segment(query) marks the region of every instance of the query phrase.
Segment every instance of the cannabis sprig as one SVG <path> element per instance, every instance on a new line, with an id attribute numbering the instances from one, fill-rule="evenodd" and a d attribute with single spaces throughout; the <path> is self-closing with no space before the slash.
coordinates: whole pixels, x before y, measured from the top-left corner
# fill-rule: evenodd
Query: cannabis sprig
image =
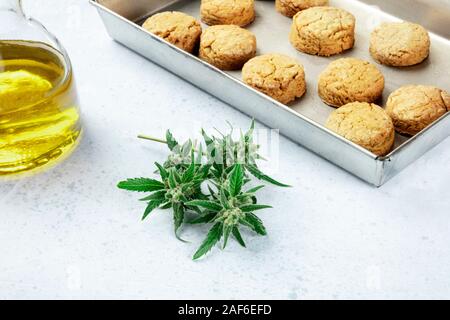
<path id="1" fill-rule="evenodd" d="M 206 253 L 223 237 L 223 248 L 225 248 L 228 242 L 229 237 L 232 233 L 236 240 L 244 247 L 246 246 L 239 229 L 241 225 L 245 226 L 261 235 L 267 235 L 266 230 L 262 222 L 253 212 L 257 210 L 272 208 L 271 206 L 256 204 L 255 189 L 243 193 L 241 189 L 244 184 L 244 173 L 241 164 L 235 164 L 229 175 L 229 184 L 225 187 L 220 187 L 219 196 L 215 195 L 211 197 L 215 200 L 194 200 L 187 203 L 187 205 L 194 206 L 205 209 L 206 213 L 199 217 L 200 221 L 207 223 L 214 223 L 205 240 L 195 254 L 193 259 L 198 259 Z"/>
<path id="2" fill-rule="evenodd" d="M 258 204 L 256 193 L 265 186 L 258 186 L 244 190 L 245 186 L 252 181 L 252 177 L 276 186 L 285 187 L 289 186 L 279 182 L 265 174 L 258 168 L 256 161 L 264 158 L 258 153 L 260 146 L 254 143 L 253 137 L 255 125 L 253 120 L 251 126 L 245 134 L 241 132 L 240 137 L 236 142 L 233 138 L 233 129 L 226 135 L 220 133 L 220 137 L 210 136 L 202 129 L 203 142 L 188 140 L 182 145 L 174 138 L 169 129 L 166 133 L 165 140 L 144 136 L 138 137 L 166 144 L 170 150 L 170 154 L 164 164 L 154 163 L 157 169 L 155 173 L 159 175 L 159 180 L 147 178 L 135 178 L 119 182 L 118 187 L 130 191 L 151 193 L 140 200 L 147 203 L 142 220 L 146 219 L 155 209 L 172 209 L 175 235 L 179 240 L 179 230 L 185 224 L 193 225 L 204 224 L 211 224 L 212 226 L 202 244 L 193 256 L 194 260 L 201 258 L 223 239 L 223 247 L 225 249 L 231 235 L 241 246 L 247 247 L 240 232 L 242 227 L 247 228 L 259 235 L 264 236 L 268 233 L 262 221 L 254 212 L 272 207 L 268 205 Z M 186 212 L 191 212 L 194 218 L 186 219 Z M 202 186 L 206 187 L 207 193 L 202 191 Z"/>

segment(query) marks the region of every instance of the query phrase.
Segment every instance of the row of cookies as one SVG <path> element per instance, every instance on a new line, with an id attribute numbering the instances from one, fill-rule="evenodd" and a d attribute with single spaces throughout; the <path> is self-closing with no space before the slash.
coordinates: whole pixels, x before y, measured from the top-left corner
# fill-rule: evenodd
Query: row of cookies
<path id="1" fill-rule="evenodd" d="M 381 99 L 385 82 L 383 74 L 377 67 L 369 62 L 354 58 L 344 58 L 333 61 L 319 76 L 318 92 L 321 98 L 326 104 L 338 108 L 350 103 L 357 102 L 373 103 Z M 450 110 L 450 97 L 447 92 L 433 86 L 413 85 L 407 85 L 396 90 L 389 96 L 386 106 L 386 111 L 393 121 L 397 132 L 410 136 L 415 135 Z"/>
<path id="2" fill-rule="evenodd" d="M 392 150 L 395 140 L 395 131 L 408 135 L 413 135 L 418 133 L 450 110 L 450 96 L 446 92 L 431 86 L 409 85 L 400 88 L 392 93 L 389 97 L 385 109 L 373 103 L 361 102 L 355 102 L 349 103 L 335 110 L 329 117 L 326 124 L 327 128 L 379 156 L 387 155 Z"/>
<path id="3" fill-rule="evenodd" d="M 331 7 L 314 7 L 300 11 L 294 15 L 289 38 L 292 45 L 301 52 L 313 55 L 326 56 L 336 55 L 353 48 L 355 41 L 355 31 L 356 19 L 352 14 L 343 9 Z M 379 63 L 391 66 L 400 67 L 411 66 L 421 63 L 429 56 L 430 48 L 430 38 L 427 30 L 420 25 L 408 22 L 381 23 L 370 35 L 370 54 Z M 304 3 L 304 0 L 277 0 L 283 3 Z"/>
<path id="4" fill-rule="evenodd" d="M 292 44 L 297 50 L 309 54 L 324 56 L 329 56 L 341 53 L 352 48 L 355 42 L 355 31 L 356 19 L 352 14 L 342 9 L 328 6 L 328 0 L 275 0 L 275 6 L 278 11 L 288 17 L 293 17 L 292 27 L 289 37 Z M 422 62 L 428 57 L 430 49 L 430 40 L 427 30 L 420 25 L 408 22 L 400 23 L 383 23 L 372 32 L 370 42 L 370 53 L 377 62 L 392 66 L 411 66 Z M 243 27 L 253 22 L 255 18 L 254 0 L 202 0 L 200 10 L 202 21 L 209 25 L 237 25 Z"/>
<path id="5" fill-rule="evenodd" d="M 194 54 L 198 50 L 198 56 L 203 60 L 213 65 L 222 70 L 240 70 L 245 63 L 256 55 L 257 44 L 255 35 L 251 32 L 237 25 L 238 24 L 245 24 L 254 19 L 254 11 L 249 15 L 241 15 L 239 20 L 232 16 L 223 15 L 220 20 L 218 15 L 207 15 L 203 12 L 211 12 L 207 6 L 206 9 L 202 6 L 202 20 L 210 24 L 219 23 L 223 24 L 213 25 L 203 30 L 200 23 L 195 18 L 184 13 L 175 11 L 158 13 L 147 19 L 143 24 L 143 28 L 173 44 L 187 52 Z M 210 4 L 212 1 L 203 1 L 202 3 Z M 247 2 L 253 4 L 253 0 Z"/>
<path id="6" fill-rule="evenodd" d="M 383 74 L 371 63 L 353 58 L 335 60 L 319 75 L 319 95 L 325 103 L 338 109 L 329 116 L 326 125 L 331 130 L 378 155 L 385 155 L 392 150 L 395 140 L 395 131 L 410 136 L 417 134 L 450 110 L 450 97 L 447 92 L 433 86 L 408 85 L 400 88 L 391 94 L 384 109 L 372 103 L 381 98 L 385 82 Z M 327 0 L 276 0 L 276 10 L 289 17 L 294 17 L 289 38 L 291 43 L 297 50 L 311 55 L 329 56 L 341 53 L 353 47 L 355 40 L 355 17 L 350 13 L 342 9 L 321 6 L 329 5 Z M 400 23 L 383 23 L 371 33 L 369 53 L 378 63 L 395 67 L 413 66 L 422 62 L 429 56 L 431 42 L 428 32 L 420 25 L 406 22 Z"/>
<path id="7" fill-rule="evenodd" d="M 318 87 L 319 95 L 326 104 L 338 108 L 329 117 L 325 126 L 331 130 L 380 156 L 385 155 L 391 151 L 395 141 L 395 131 L 410 136 L 417 134 L 450 110 L 450 95 L 443 90 L 432 86 L 412 85 L 404 86 L 393 92 L 389 97 L 385 109 L 373 104 L 381 98 L 384 89 L 385 81 L 383 75 L 376 66 L 369 62 L 355 58 L 342 58 L 333 62 L 320 74 Z M 266 54 L 252 59 L 243 66 L 243 82 L 283 103 L 287 103 L 304 94 L 306 90 L 304 67 L 290 57 L 278 54 Z"/>
<path id="8" fill-rule="evenodd" d="M 285 104 L 303 96 L 306 91 L 306 85 L 304 69 L 302 65 L 291 58 L 280 54 L 272 54 L 255 57 L 257 46 L 256 38 L 253 33 L 241 27 L 251 23 L 255 17 L 253 0 L 236 1 L 232 0 L 202 0 L 200 9 L 202 21 L 212 26 L 202 30 L 200 22 L 193 17 L 181 12 L 164 12 L 153 15 L 144 22 L 143 28 L 190 53 L 195 53 L 196 46 L 199 42 L 198 57 L 222 70 L 238 70 L 243 69 L 243 81 L 258 90 Z"/>
<path id="9" fill-rule="evenodd" d="M 297 50 L 311 55 L 328 56 L 339 54 L 354 47 L 355 39 L 355 31 L 356 19 L 351 13 L 339 8 L 316 5 L 327 5 L 328 0 L 276 0 L 276 7 L 279 11 L 288 16 L 294 14 L 289 38 L 291 43 Z M 374 59 L 380 63 L 393 66 L 408 66 L 420 63 L 428 57 L 430 49 L 430 39 L 428 33 L 422 26 L 407 22 L 401 23 L 383 23 L 371 33 L 370 52 Z M 180 12 L 164 12 L 151 17 L 143 24 L 144 28 L 178 46 L 182 49 L 192 53 L 201 39 L 202 29 L 199 21 L 192 17 Z M 200 10 L 202 21 L 209 25 L 234 25 L 242 27 L 247 25 L 254 21 L 255 17 L 254 0 L 202 0 Z M 227 49 L 235 51 L 235 47 L 244 47 L 251 52 L 256 50 L 256 40 L 252 34 L 241 29 L 221 26 L 212 31 L 206 30 L 208 37 L 203 47 L 207 47 L 215 38 L 219 38 Z M 217 67 L 228 70 L 239 68 L 233 65 L 224 68 L 220 62 Z M 210 55 L 205 55 L 205 60 L 213 64 L 217 59 L 210 60 Z M 220 48 L 223 54 L 227 54 L 224 49 Z M 234 51 L 228 55 L 234 56 Z M 239 40 L 242 35 L 243 39 Z"/>
<path id="10" fill-rule="evenodd" d="M 239 27 L 250 23 L 255 19 L 254 0 L 235 1 L 231 0 L 202 0 L 201 15 L 203 22 L 215 26 L 207 28 L 203 33 L 199 22 L 194 18 L 179 12 L 166 12 L 152 16 L 142 25 L 146 29 L 187 51 L 192 53 L 200 41 L 199 57 L 222 70 L 238 70 L 243 66 L 243 82 L 285 104 L 303 96 L 306 90 L 305 74 L 303 66 L 290 57 L 278 54 L 263 55 L 252 59 L 256 53 L 256 38 L 251 32 Z M 278 0 L 275 7 L 283 13 L 283 5 L 292 5 L 288 15 L 295 14 L 290 37 L 291 43 L 299 50 L 307 53 L 327 56 L 339 53 L 354 46 L 355 17 L 342 9 L 327 7 L 306 8 L 315 5 L 324 5 L 323 1 L 287 0 Z M 374 65 L 358 59 L 341 59 L 332 63 L 321 75 L 319 81 L 319 94 L 323 101 L 331 106 L 338 107 L 354 102 L 375 102 L 382 94 L 384 87 L 384 77 Z M 370 51 L 376 60 L 382 63 L 399 66 L 419 63 L 428 56 L 429 48 L 428 33 L 421 26 L 406 23 L 402 24 L 384 24 L 373 32 Z M 398 132 L 412 135 L 441 116 L 447 106 L 431 101 L 424 101 L 423 108 L 413 103 L 410 107 L 410 111 L 404 112 L 405 104 L 399 109 L 394 107 L 390 115 L 394 120 Z M 390 134 L 387 144 L 390 148 L 370 148 L 373 142 L 364 143 L 343 132 L 334 131 L 380 155 L 384 154 L 392 148 Z M 427 99 L 429 91 L 442 92 L 438 89 L 411 86 L 408 94 Z M 395 41 L 402 42 L 411 40 L 416 47 L 409 46 L 410 51 L 405 51 L 402 46 L 393 44 L 387 40 L 391 39 L 392 33 L 397 34 Z M 336 112 L 331 115 L 327 126 L 333 130 L 332 121 L 340 112 Z M 355 115 L 363 104 L 352 104 L 351 109 L 356 107 Z M 388 131 L 394 130 L 390 121 L 391 126 L 383 127 Z M 366 107 L 360 110 L 373 110 L 379 109 Z M 409 29 L 414 29 L 412 38 Z M 352 116 L 345 120 L 351 122 Z M 399 63 L 394 57 L 401 58 Z M 400 54 L 394 50 L 400 50 Z"/>
<path id="11" fill-rule="evenodd" d="M 331 114 L 326 125 L 329 129 L 366 148 L 375 154 L 382 156 L 390 152 L 394 144 L 395 131 L 401 134 L 412 136 L 423 130 L 450 110 L 450 96 L 444 91 L 438 88 L 430 86 L 414 85 L 403 86 L 392 93 L 388 98 L 385 109 L 373 104 L 381 99 L 384 90 L 385 80 L 380 70 L 372 63 L 355 58 L 342 58 L 331 63 L 319 76 L 318 91 L 321 98 L 325 103 L 338 109 Z"/>
<path id="12" fill-rule="evenodd" d="M 395 140 L 395 131 L 410 136 L 417 134 L 450 110 L 450 96 L 444 91 L 433 86 L 410 85 L 402 87 L 390 95 L 385 109 L 372 103 L 381 98 L 384 88 L 384 78 L 381 72 L 369 62 L 352 58 L 335 60 L 319 75 L 319 95 L 325 103 L 338 109 L 331 114 L 327 121 L 326 126 L 333 131 L 378 155 L 385 155 L 391 151 Z M 290 34 L 290 42 L 297 50 L 309 54 L 327 56 L 338 54 L 353 47 L 355 40 L 355 19 L 353 15 L 342 9 L 327 7 L 320 7 L 325 1 L 277 0 L 277 10 L 285 15 L 294 17 Z M 371 33 L 369 53 L 380 64 L 396 67 L 404 67 L 419 64 L 429 56 L 430 48 L 430 39 L 428 33 L 422 26 L 407 22 L 400 23 L 383 23 Z M 305 5 L 320 5 L 313 8 L 305 8 Z"/>

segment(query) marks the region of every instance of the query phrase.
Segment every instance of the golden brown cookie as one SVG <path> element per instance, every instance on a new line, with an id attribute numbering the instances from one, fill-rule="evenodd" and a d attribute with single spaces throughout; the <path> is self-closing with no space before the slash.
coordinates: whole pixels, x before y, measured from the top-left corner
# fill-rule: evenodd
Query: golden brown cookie
<path id="1" fill-rule="evenodd" d="M 254 57 L 256 53 L 256 38 L 252 32 L 235 25 L 218 25 L 207 28 L 202 34 L 200 44 L 200 58 L 213 65 L 223 70 L 236 70 L 241 69 L 244 64 L 250 59 Z"/>
<path id="2" fill-rule="evenodd" d="M 372 32 L 370 43 L 370 52 L 373 58 L 380 63 L 386 65 L 399 67 L 415 65 L 420 63 L 428 57 L 430 50 L 430 38 L 426 29 L 417 24 L 406 22 L 400 23 L 383 23 Z"/>
<path id="3" fill-rule="evenodd" d="M 299 51 L 309 54 L 323 56 L 329 56 L 341 53 L 353 47 L 355 39 L 355 17 L 350 13 L 342 9 L 330 7 L 314 7 L 299 12 L 294 16 L 290 34 L 290 42 Z"/>
<path id="4" fill-rule="evenodd" d="M 254 0 L 202 0 L 200 9 L 201 13 L 201 18 L 203 22 L 209 25 L 223 25 L 230 24 L 237 25 L 242 27 L 247 25 L 254 21 L 255 17 Z"/>
<path id="5" fill-rule="evenodd" d="M 385 83 L 383 74 L 377 68 L 377 67 L 369 62 L 354 58 L 343 58 L 333 62 L 320 74 L 318 86 L 319 88 L 319 95 L 324 102 L 329 105 L 335 107 L 339 107 L 348 103 L 355 102 L 367 102 L 371 103 L 376 101 L 381 97 Z"/>
<path id="6" fill-rule="evenodd" d="M 379 156 L 383 156 L 389 153 L 392 149 L 395 139 L 395 130 L 391 119 L 384 109 L 374 104 L 355 102 L 346 105 L 334 111 L 327 120 L 326 127 L 340 135 Z"/>
<path id="7" fill-rule="evenodd" d="M 388 99 L 386 109 L 387 112 L 393 120 L 396 130 L 400 133 L 410 135 L 415 135 L 424 129 L 433 122 L 450 110 L 450 98 L 447 92 L 432 86 L 414 85 L 409 85 L 400 88 L 392 93 Z"/>
<path id="8" fill-rule="evenodd" d="M 164 12 L 156 14 L 147 19 L 143 25 L 143 28 L 161 38 L 190 53 L 192 53 L 198 43 L 202 31 L 200 23 L 195 18 L 181 12 L 177 12 Z"/>
<path id="9" fill-rule="evenodd" d="M 257 90 L 262 92 L 268 95 L 282 103 L 286 104 L 298 98 L 303 96 L 306 91 L 305 75 L 303 66 L 293 59 L 287 56 L 279 54 L 266 54 L 252 59 L 245 64 L 242 71 L 243 81 Z"/>
<path id="10" fill-rule="evenodd" d="M 276 0 L 275 2 L 276 10 L 282 14 L 288 17 L 293 17 L 297 13 L 301 11 L 312 7 L 321 6 L 327 6 L 329 1 L 327 0 Z"/>

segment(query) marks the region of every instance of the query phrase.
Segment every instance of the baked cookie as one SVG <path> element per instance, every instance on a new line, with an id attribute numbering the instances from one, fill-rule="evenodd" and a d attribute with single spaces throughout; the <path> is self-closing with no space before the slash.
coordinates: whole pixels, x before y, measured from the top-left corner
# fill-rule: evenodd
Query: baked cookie
<path id="1" fill-rule="evenodd" d="M 163 39 L 188 52 L 192 53 L 199 41 L 202 31 L 200 23 L 193 17 L 183 13 L 173 11 L 175 12 L 164 12 L 156 14 L 147 19 L 142 27 L 148 31 Z"/>
<path id="2" fill-rule="evenodd" d="M 256 53 L 256 38 L 252 32 L 235 25 L 218 25 L 207 28 L 202 34 L 200 42 L 200 58 L 222 70 L 236 70 L 241 69 L 244 64 L 250 59 L 254 57 Z"/>
<path id="3" fill-rule="evenodd" d="M 255 17 L 254 0 L 202 0 L 200 9 L 201 13 L 201 20 L 208 25 L 223 25 L 230 24 L 237 25 L 242 27 L 247 25 L 254 21 Z"/>
<path id="4" fill-rule="evenodd" d="M 303 66 L 294 59 L 284 55 L 278 54 L 266 54 L 252 59 L 245 64 L 242 71 L 243 81 L 257 90 L 262 92 L 268 95 L 282 103 L 286 104 L 298 98 L 303 96 L 306 91 L 305 75 Z"/>
<path id="5" fill-rule="evenodd" d="M 377 68 L 377 67 L 369 62 L 354 58 L 343 58 L 333 62 L 320 74 L 318 86 L 319 95 L 324 102 L 329 105 L 335 107 L 339 107 L 348 103 L 355 102 L 367 102 L 371 103 L 376 101 L 381 97 L 385 83 L 383 74 Z"/>
<path id="6" fill-rule="evenodd" d="M 290 42 L 296 49 L 307 54 L 323 56 L 329 56 L 338 54 L 353 47 L 355 39 L 355 17 L 350 13 L 342 9 L 330 7 L 314 7 L 299 12 L 294 16 L 290 34 Z"/>
<path id="7" fill-rule="evenodd" d="M 418 133 L 450 110 L 450 97 L 447 92 L 432 86 L 414 85 L 409 85 L 400 88 L 392 93 L 387 100 L 386 111 L 393 120 L 396 130 L 400 133 L 408 135 L 414 135 Z"/>
<path id="8" fill-rule="evenodd" d="M 373 58 L 378 62 L 385 65 L 400 67 L 416 65 L 422 62 L 428 57 L 430 50 L 430 38 L 426 29 L 417 24 L 406 22 L 400 23 L 383 23 L 372 32 L 370 42 L 370 52 Z"/>
<path id="9" fill-rule="evenodd" d="M 329 1 L 327 0 L 276 0 L 275 2 L 276 10 L 282 14 L 288 17 L 293 17 L 297 13 L 301 11 L 312 7 L 321 6 L 327 6 Z"/>
<path id="10" fill-rule="evenodd" d="M 391 119 L 384 109 L 374 104 L 355 102 L 346 105 L 334 111 L 327 120 L 326 127 L 340 135 L 379 156 L 383 156 L 389 153 L 392 149 L 395 139 L 395 131 L 393 123 Z"/>

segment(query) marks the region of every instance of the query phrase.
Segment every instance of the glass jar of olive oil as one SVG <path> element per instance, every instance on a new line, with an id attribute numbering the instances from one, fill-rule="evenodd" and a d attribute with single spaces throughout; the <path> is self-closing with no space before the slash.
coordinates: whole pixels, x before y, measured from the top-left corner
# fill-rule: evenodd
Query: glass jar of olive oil
<path id="1" fill-rule="evenodd" d="M 35 172 L 40 169 L 46 168 L 64 159 L 76 146 L 81 134 L 80 117 L 78 104 L 71 64 L 67 54 L 57 39 L 53 36 L 38 22 L 31 18 L 26 18 L 23 13 L 20 0 L 0 0 L 0 178 L 7 176 L 15 176 L 20 173 Z"/>

